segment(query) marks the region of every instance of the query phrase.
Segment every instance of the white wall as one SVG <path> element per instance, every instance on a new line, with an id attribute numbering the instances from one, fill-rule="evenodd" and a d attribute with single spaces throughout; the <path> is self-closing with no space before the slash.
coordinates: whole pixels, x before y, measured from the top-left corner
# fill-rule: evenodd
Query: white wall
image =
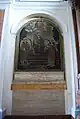
<path id="1" fill-rule="evenodd" d="M 3 40 L 5 36 L 5 32 L 6 28 L 7 24 L 6 26 L 7 18 L 7 13 L 8 3 L 4 4 L 4 2 L 3 4 L 1 0 L 0 2 L 0 10 L 5 10 L 4 19 L 5 23 L 4 21 L 2 31 L 3 34 L 1 39 L 0 48 L 0 67 L 1 65 L 0 70 L 0 108 L 2 108 L 2 98 L 3 86 L 3 82 L 2 73 L 1 73 L 3 70 L 3 66 L 1 66 L 3 59 L 2 61 L 3 57 L 2 59 L 3 56 L 2 55 L 4 52 L 2 45 Z"/>

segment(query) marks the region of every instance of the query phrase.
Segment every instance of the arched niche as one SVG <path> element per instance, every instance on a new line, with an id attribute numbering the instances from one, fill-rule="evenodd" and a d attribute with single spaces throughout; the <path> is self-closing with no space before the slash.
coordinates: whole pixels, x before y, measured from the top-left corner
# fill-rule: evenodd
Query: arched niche
<path id="1" fill-rule="evenodd" d="M 16 35 L 15 55 L 14 68 L 14 72 L 46 72 L 52 72 L 52 74 L 47 73 L 49 74 L 49 78 L 50 76 L 51 75 L 59 74 L 58 78 L 62 78 L 63 81 L 64 79 L 65 64 L 64 61 L 64 42 L 63 33 L 61 28 L 57 23 L 55 20 L 44 14 L 34 14 L 29 16 L 28 16 L 26 21 L 25 24 L 24 23 L 17 32 Z M 57 74 L 55 73 L 56 71 L 57 73 Z M 25 74 L 28 75 L 27 73 Z M 54 74 L 53 73 L 54 71 Z M 51 78 L 50 79 L 52 80 Z"/>
<path id="2" fill-rule="evenodd" d="M 42 71 L 42 69 L 46 71 L 63 71 L 64 69 L 64 46 L 62 32 L 58 25 L 50 19 L 44 16 L 40 15 L 35 15 L 31 17 L 28 22 L 23 25 L 17 33 L 17 37 L 18 37 L 16 41 L 16 70 L 21 71 Z"/>

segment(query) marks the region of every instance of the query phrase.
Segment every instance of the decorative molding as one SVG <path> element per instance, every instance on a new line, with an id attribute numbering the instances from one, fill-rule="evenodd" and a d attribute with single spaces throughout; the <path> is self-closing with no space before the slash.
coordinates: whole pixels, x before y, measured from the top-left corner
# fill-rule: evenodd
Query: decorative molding
<path id="1" fill-rule="evenodd" d="M 15 91 L 26 90 L 66 90 L 66 84 L 64 83 L 50 83 L 48 84 L 12 84 L 11 86 L 11 90 Z"/>
<path id="2" fill-rule="evenodd" d="M 43 6 L 47 7 L 50 6 L 59 8 L 58 7 L 62 8 L 60 7 L 66 7 L 71 6 L 70 3 L 71 2 L 65 1 L 60 1 L 56 0 L 58 1 L 50 0 L 28 0 L 22 1 L 18 0 L 14 0 L 12 1 L 13 5 L 13 6 L 17 6 L 21 7 L 19 6 L 23 7 L 21 6 L 26 7 L 27 4 L 27 8 L 28 7 L 32 6 L 31 7 L 35 5 L 37 7 L 38 4 L 39 6 L 40 7 L 45 7 Z M 44 6 L 44 4 L 45 4 L 45 5 Z"/>
<path id="3" fill-rule="evenodd" d="M 2 3 L 3 4 L 7 4 L 11 2 L 13 0 L 0 0 L 0 5 Z"/>
<path id="4" fill-rule="evenodd" d="M 35 2 L 39 1 L 43 1 L 42 2 L 46 1 L 51 2 L 49 1 L 57 2 L 61 2 L 65 0 L 15 0 L 15 2 L 24 2 L 33 1 L 37 1 Z"/>

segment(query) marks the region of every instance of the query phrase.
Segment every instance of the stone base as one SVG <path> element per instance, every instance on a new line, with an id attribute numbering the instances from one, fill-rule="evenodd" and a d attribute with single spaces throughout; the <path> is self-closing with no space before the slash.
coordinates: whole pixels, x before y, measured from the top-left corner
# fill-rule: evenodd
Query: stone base
<path id="1" fill-rule="evenodd" d="M 34 115 L 65 115 L 65 100 L 64 91 L 58 91 L 54 90 L 50 91 L 52 90 L 48 91 L 50 90 L 39 91 L 31 90 L 33 91 L 29 90 L 31 91 L 17 91 L 13 92 L 12 105 L 12 115 L 31 115 L 29 116 Z"/>
<path id="2" fill-rule="evenodd" d="M 4 119 L 75 119 L 70 115 L 53 115 L 49 116 L 51 115 L 47 116 L 49 115 L 39 116 L 21 116 L 17 115 L 15 116 L 11 115 L 13 116 L 5 116 Z"/>

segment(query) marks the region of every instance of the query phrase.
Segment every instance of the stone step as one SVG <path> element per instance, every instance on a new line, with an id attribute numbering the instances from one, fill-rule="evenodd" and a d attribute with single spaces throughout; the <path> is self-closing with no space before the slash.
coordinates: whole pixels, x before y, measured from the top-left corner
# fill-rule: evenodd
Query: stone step
<path id="1" fill-rule="evenodd" d="M 15 72 L 14 75 L 14 83 L 19 82 L 24 82 L 22 83 L 26 82 L 24 83 L 31 82 L 38 83 L 36 82 L 41 83 L 39 82 L 44 83 L 42 82 L 47 83 L 52 83 L 52 82 L 56 83 L 54 82 L 59 83 L 66 83 L 66 81 L 64 79 L 64 72 Z"/>

